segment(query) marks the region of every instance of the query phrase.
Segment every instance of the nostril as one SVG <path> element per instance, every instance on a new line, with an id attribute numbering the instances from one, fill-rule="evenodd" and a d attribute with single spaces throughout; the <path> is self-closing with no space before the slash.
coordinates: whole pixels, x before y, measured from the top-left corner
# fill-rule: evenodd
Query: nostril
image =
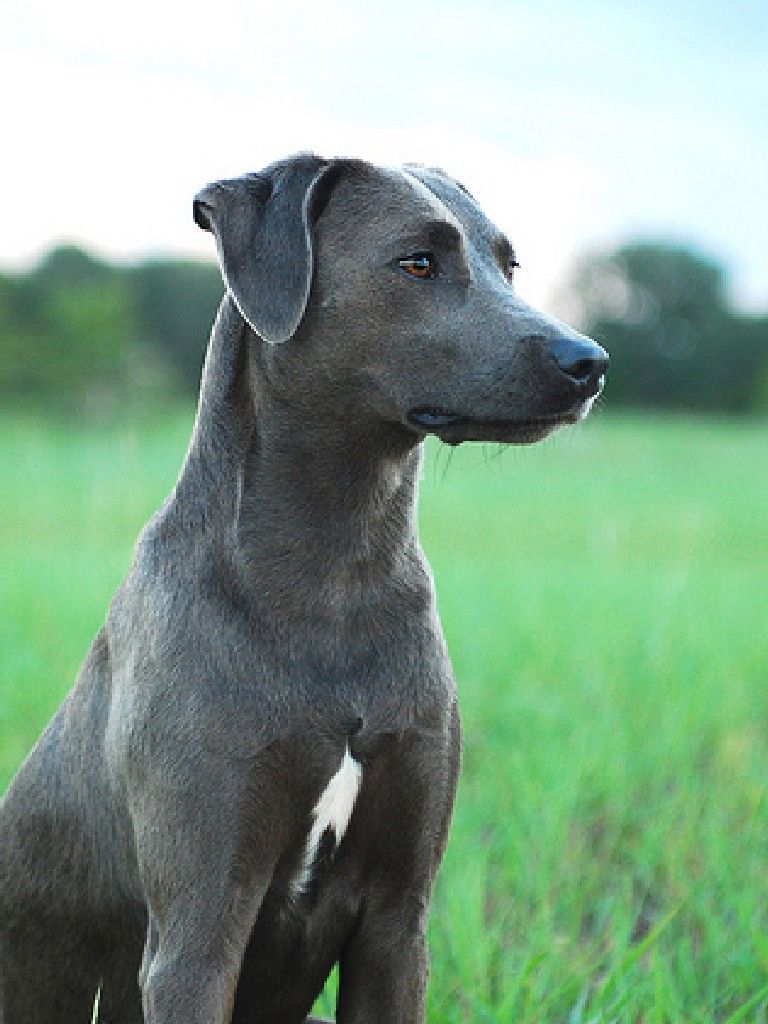
<path id="1" fill-rule="evenodd" d="M 561 365 L 561 369 L 569 376 L 573 378 L 579 383 L 585 382 L 599 374 L 597 367 L 598 360 L 583 358 L 570 365 Z"/>
<path id="2" fill-rule="evenodd" d="M 561 335 L 550 346 L 550 351 L 559 369 L 576 383 L 582 386 L 598 382 L 607 369 L 608 359 L 607 353 L 599 346 L 589 339 L 578 336 Z"/>

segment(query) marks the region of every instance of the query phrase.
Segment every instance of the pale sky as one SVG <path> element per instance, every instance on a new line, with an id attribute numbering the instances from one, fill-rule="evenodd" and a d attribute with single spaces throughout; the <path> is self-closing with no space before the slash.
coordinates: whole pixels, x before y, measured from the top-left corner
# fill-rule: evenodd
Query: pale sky
<path id="1" fill-rule="evenodd" d="M 4 4 L 0 17 L 4 212 L 0 242 L 0 268 L 22 267 L 56 240 L 75 240 L 107 256 L 126 258 L 158 253 L 213 254 L 211 239 L 191 222 L 191 197 L 206 181 L 258 168 L 293 151 L 310 148 L 324 155 L 355 155 L 385 163 L 416 161 L 440 165 L 463 181 L 515 243 L 521 264 L 518 289 L 533 301 L 547 303 L 579 249 L 639 234 L 693 241 L 731 267 L 735 294 L 748 308 L 768 308 L 768 3 L 655 0 L 502 2 L 302 0 L 265 3 L 230 0 L 202 4 L 139 0 L 117 5 L 104 0 L 27 0 Z"/>

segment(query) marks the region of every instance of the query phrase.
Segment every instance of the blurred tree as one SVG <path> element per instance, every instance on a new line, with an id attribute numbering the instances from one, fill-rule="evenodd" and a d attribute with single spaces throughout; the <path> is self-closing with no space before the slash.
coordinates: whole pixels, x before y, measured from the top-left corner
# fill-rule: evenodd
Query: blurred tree
<path id="1" fill-rule="evenodd" d="M 196 390 L 207 336 L 224 288 L 216 265 L 179 261 L 153 261 L 126 268 L 105 263 L 72 245 L 52 249 L 34 269 L 19 275 L 0 276 L 0 392 L 68 401 L 99 392 L 117 395 L 178 389 Z"/>
<path id="2" fill-rule="evenodd" d="M 63 246 L 52 250 L 35 270 L 27 274 L 3 279 L 0 294 L 2 342 L 0 346 L 0 388 L 5 391 L 66 395 L 85 386 L 85 373 L 89 384 L 122 388 L 125 382 L 127 353 L 137 336 L 131 298 L 118 271 L 99 262 L 75 247 Z"/>
<path id="3" fill-rule="evenodd" d="M 224 288 L 220 274 L 215 264 L 209 263 L 174 260 L 158 260 L 140 264 L 129 271 L 129 278 L 139 326 L 143 337 L 156 346 L 173 370 L 175 383 L 187 391 L 195 392 L 199 384 L 201 367 L 207 340 Z"/>
<path id="4" fill-rule="evenodd" d="M 696 409 L 745 410 L 759 404 L 768 367 L 768 318 L 738 315 L 728 300 L 724 267 L 690 247 L 663 242 L 631 242 L 611 251 L 588 254 L 580 259 L 568 291 L 568 313 L 576 318 L 581 329 L 605 345 L 611 356 L 609 400 L 611 404 Z"/>

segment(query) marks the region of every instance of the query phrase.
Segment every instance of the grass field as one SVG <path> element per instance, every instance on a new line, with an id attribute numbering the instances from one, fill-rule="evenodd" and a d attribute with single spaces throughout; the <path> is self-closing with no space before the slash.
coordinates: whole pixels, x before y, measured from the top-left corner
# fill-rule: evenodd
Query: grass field
<path id="1" fill-rule="evenodd" d="M 602 417 L 533 449 L 430 449 L 425 464 L 421 508 L 423 540 L 435 572 L 442 616 L 459 684 L 465 732 L 465 757 L 455 820 L 432 906 L 429 1017 L 431 1023 L 765 1021 L 768 991 L 768 424 Z M 179 413 L 136 424 L 80 431 L 20 417 L 0 417 L 0 790 L 67 689 L 126 566 L 137 530 L 173 483 L 189 429 L 191 415 Z"/>

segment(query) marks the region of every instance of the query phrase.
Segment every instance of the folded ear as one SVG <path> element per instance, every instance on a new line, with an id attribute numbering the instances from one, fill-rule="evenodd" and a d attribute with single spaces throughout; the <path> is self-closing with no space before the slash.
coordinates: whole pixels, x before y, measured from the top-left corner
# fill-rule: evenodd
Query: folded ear
<path id="1" fill-rule="evenodd" d="M 311 228 L 313 194 L 330 163 L 310 154 L 301 154 L 269 166 L 264 171 L 214 183 L 201 190 L 194 199 L 193 216 L 198 226 L 214 234 L 224 281 L 242 316 L 263 339 L 274 344 L 281 343 L 293 336 L 304 314 L 311 286 L 313 267 Z"/>

